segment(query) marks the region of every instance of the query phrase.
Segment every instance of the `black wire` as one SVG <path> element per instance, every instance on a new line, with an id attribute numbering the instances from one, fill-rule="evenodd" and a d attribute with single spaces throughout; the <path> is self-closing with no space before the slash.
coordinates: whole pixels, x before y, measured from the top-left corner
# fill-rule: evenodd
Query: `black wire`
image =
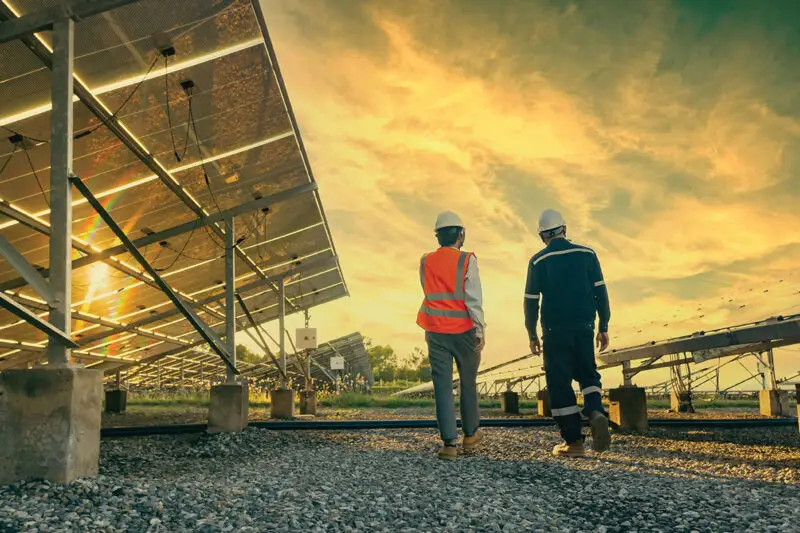
<path id="1" fill-rule="evenodd" d="M 14 144 L 14 148 L 0 169 L 0 177 L 2 174 L 5 170 L 18 149 L 19 148 L 15 145 Z"/>
<path id="2" fill-rule="evenodd" d="M 164 77 L 165 83 L 166 107 L 169 127 L 173 151 L 177 162 L 181 162 L 182 160 L 177 151 L 174 135 L 171 117 L 170 103 L 169 82 L 168 62 L 169 56 L 164 56 L 165 62 L 165 72 Z"/>
<path id="3" fill-rule="evenodd" d="M 154 270 L 158 272 L 162 272 L 171 269 L 183 255 L 183 254 L 192 238 L 197 227 L 200 222 L 200 219 L 198 219 L 191 231 L 183 246 L 179 252 L 177 252 L 175 257 L 169 266 L 161 268 L 154 268 Z"/>
<path id="4" fill-rule="evenodd" d="M 41 194 L 49 210 L 50 207 L 50 203 L 48 198 L 45 192 L 41 182 L 35 169 L 32 163 L 26 144 L 23 141 L 22 146 L 31 170 L 35 178 L 41 192 Z"/>
<path id="5" fill-rule="evenodd" d="M 205 184 L 217 210 L 220 215 L 222 211 L 218 203 L 210 182 L 205 163 L 200 140 L 198 133 L 193 111 L 193 96 L 190 92 L 188 96 L 188 105 L 189 123 L 192 129 L 195 139 L 204 179 Z M 225 243 L 220 244 L 214 232 L 209 229 L 208 226 L 203 226 L 209 237 L 216 246 L 222 250 L 227 251 L 227 247 Z"/>
<path id="6" fill-rule="evenodd" d="M 109 120 L 112 121 L 116 119 L 121 111 L 138 91 L 143 83 L 146 81 L 158 61 L 158 56 L 156 56 L 146 73 L 124 100 L 112 114 Z M 75 140 L 89 136 L 107 124 L 107 121 L 101 121 L 101 123 L 87 131 L 76 134 L 73 138 Z"/>
<path id="7" fill-rule="evenodd" d="M 200 142 L 200 138 L 197 131 L 196 123 L 193 112 L 193 104 L 192 106 L 193 99 L 190 94 L 188 101 L 189 115 L 190 121 L 196 141 L 205 183 L 214 204 L 220 214 L 222 211 L 218 203 L 215 195 L 211 186 L 210 179 L 207 172 Z"/>
<path id="8" fill-rule="evenodd" d="M 6 126 L 2 126 L 3 129 L 10 133 L 35 142 L 40 143 L 46 144 L 50 142 L 49 140 L 44 140 L 28 136 L 21 133 Z"/>

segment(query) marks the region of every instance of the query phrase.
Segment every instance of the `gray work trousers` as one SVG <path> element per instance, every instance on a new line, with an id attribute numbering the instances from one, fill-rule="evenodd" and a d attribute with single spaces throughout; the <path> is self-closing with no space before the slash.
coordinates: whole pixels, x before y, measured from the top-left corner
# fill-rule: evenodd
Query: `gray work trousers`
<path id="1" fill-rule="evenodd" d="M 447 334 L 426 332 L 426 341 L 428 346 L 435 396 L 436 411 L 438 426 L 442 440 L 447 444 L 456 443 L 458 434 L 453 395 L 453 372 L 452 363 L 455 358 L 460 380 L 460 407 L 463 433 L 470 437 L 478 430 L 480 417 L 476 382 L 478 367 L 478 355 L 476 349 L 477 340 L 474 329 L 464 333 L 456 334 Z"/>

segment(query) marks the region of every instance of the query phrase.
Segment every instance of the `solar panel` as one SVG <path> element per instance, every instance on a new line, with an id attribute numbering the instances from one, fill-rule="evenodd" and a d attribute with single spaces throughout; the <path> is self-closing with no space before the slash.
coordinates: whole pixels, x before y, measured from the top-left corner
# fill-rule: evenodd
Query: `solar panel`
<path id="1" fill-rule="evenodd" d="M 117 135 L 102 123 L 91 101 L 74 99 L 74 171 L 132 241 L 137 242 L 146 260 L 216 334 L 224 335 L 224 223 L 203 223 L 203 219 L 237 208 L 233 234 L 237 244 L 236 287 L 257 322 L 273 321 L 280 314 L 276 281 L 292 275 L 286 283 L 287 313 L 298 312 L 348 295 L 322 205 L 280 74 L 258 1 L 143 0 L 75 23 L 75 82 L 106 111 L 122 133 Z M 187 360 L 222 369 L 220 360 L 162 292 L 83 197 L 73 195 L 73 338 L 80 346 L 72 355 L 89 366 L 110 372 L 142 362 Z M 23 137 L 0 142 L 0 193 L 0 232 L 28 261 L 47 275 L 49 257 L 50 71 L 41 55 L 48 55 L 53 32 L 43 30 L 31 47 L 16 40 L 0 44 L 0 126 L 10 137 L 17 132 Z M 0 370 L 34 364 L 42 359 L 47 338 L 42 332 L 4 310 L 0 312 Z M 0 290 L 46 319 L 47 304 L 8 263 L 0 262 Z M 8 20 L 60 4 L 45 0 L 1 0 L 0 19 Z M 244 311 L 236 308 L 239 327 L 246 326 Z M 261 200 L 259 208 L 241 209 Z M 175 53 L 161 53 L 171 46 Z"/>

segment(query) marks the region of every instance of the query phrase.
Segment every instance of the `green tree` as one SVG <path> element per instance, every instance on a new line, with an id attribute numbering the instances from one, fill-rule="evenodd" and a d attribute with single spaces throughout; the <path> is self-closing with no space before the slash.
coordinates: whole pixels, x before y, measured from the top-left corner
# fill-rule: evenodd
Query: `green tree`
<path id="1" fill-rule="evenodd" d="M 370 363 L 376 378 L 383 381 L 392 381 L 397 378 L 398 361 L 397 356 L 392 347 L 388 345 L 384 346 L 380 345 L 372 345 L 371 340 L 364 344 L 368 345 L 367 352 Z"/>
<path id="2" fill-rule="evenodd" d="M 263 362 L 266 357 L 262 354 L 258 354 L 252 351 L 246 346 L 242 344 L 237 344 L 236 348 L 237 352 L 237 360 L 242 362 L 251 364 Z"/>

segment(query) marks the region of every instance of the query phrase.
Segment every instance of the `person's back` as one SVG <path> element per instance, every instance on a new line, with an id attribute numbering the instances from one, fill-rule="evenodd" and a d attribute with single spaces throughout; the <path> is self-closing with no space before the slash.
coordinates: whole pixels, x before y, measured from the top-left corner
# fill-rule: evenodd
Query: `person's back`
<path id="1" fill-rule="evenodd" d="M 443 459 L 456 459 L 458 433 L 454 411 L 452 366 L 454 358 L 459 372 L 461 396 L 460 406 L 465 449 L 474 448 L 480 441 L 478 399 L 476 383 L 481 351 L 484 345 L 484 329 L 481 288 L 475 254 L 461 251 L 465 237 L 465 231 L 458 215 L 447 211 L 437 218 L 435 229 L 440 248 L 420 259 L 420 281 L 424 296 L 417 318 L 417 324 L 425 330 L 435 396 L 437 420 L 443 444 L 438 456 Z"/>
<path id="2" fill-rule="evenodd" d="M 543 350 L 545 371 L 553 417 L 558 423 L 565 443 L 554 448 L 554 455 L 579 456 L 584 454 L 580 412 L 572 386 L 573 379 L 579 381 L 584 399 L 584 415 L 589 419 L 596 451 L 603 451 L 609 447 L 608 421 L 601 402 L 601 382 L 594 356 L 594 340 L 603 352 L 608 346 L 608 326 L 610 311 L 607 293 L 600 264 L 594 251 L 587 247 L 574 244 L 566 239 L 566 224 L 559 213 L 549 210 L 543 213 L 540 222 L 540 236 L 547 246 L 529 260 L 525 294 L 525 321 L 532 353 L 538 355 Z M 539 340 L 536 328 L 541 304 L 543 347 Z M 594 322 L 599 315 L 598 335 L 594 338 Z"/>
<path id="3" fill-rule="evenodd" d="M 595 252 L 590 248 L 573 243 L 565 238 L 555 238 L 548 245 L 531 259 L 531 264 L 537 269 L 541 290 L 541 314 L 542 326 L 563 329 L 572 329 L 594 322 L 597 312 L 594 290 L 597 283 L 602 283 L 602 276 Z"/>

